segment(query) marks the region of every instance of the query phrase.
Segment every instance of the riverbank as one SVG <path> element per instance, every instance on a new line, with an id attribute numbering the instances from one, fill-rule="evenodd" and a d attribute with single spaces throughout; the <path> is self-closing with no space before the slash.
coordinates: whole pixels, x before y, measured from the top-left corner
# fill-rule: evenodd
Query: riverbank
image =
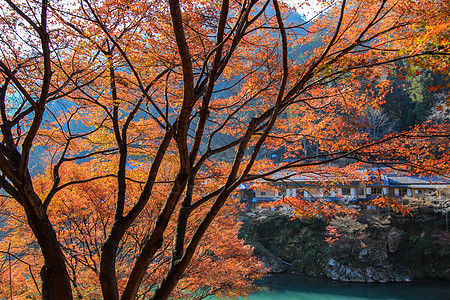
<path id="1" fill-rule="evenodd" d="M 432 280 L 418 280 L 408 283 L 351 283 L 339 282 L 327 279 L 294 274 L 284 274 L 286 273 L 269 276 L 256 283 L 261 290 L 249 296 L 248 300 L 337 300 L 400 300 L 446 300 L 450 299 L 450 287 L 446 281 Z"/>
<path id="2" fill-rule="evenodd" d="M 404 216 L 390 213 L 374 215 L 362 214 L 357 218 L 345 217 L 337 218 L 329 223 L 319 219 L 293 220 L 287 215 L 280 212 L 257 212 L 247 213 L 243 218 L 243 225 L 241 234 L 254 249 L 254 253 L 272 273 L 291 272 L 332 279 L 337 281 L 352 282 L 408 282 L 415 279 L 428 278 L 450 280 L 450 234 L 444 230 L 441 216 L 422 208 L 418 208 L 413 216 Z"/>

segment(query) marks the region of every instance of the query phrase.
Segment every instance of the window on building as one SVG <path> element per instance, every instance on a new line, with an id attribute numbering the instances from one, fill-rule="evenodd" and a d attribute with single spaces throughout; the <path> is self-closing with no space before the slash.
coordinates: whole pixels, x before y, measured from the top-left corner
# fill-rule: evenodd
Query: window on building
<path id="1" fill-rule="evenodd" d="M 380 187 L 372 187 L 371 189 L 371 193 L 375 195 L 381 195 L 382 193 L 382 188 Z"/>
<path id="2" fill-rule="evenodd" d="M 261 196 L 265 196 L 266 194 L 266 192 L 265 191 L 261 191 Z"/>
<path id="3" fill-rule="evenodd" d="M 358 187 L 357 190 L 357 194 L 360 195 L 364 195 L 364 188 L 360 187 Z"/>
<path id="4" fill-rule="evenodd" d="M 400 197 L 402 197 L 407 195 L 407 188 L 400 188 L 399 195 L 400 193 Z"/>
<path id="5" fill-rule="evenodd" d="M 342 188 L 342 195 L 351 195 L 351 189 L 349 188 Z"/>
<path id="6" fill-rule="evenodd" d="M 407 188 L 394 188 L 394 195 L 398 197 L 403 197 L 407 195 Z"/>

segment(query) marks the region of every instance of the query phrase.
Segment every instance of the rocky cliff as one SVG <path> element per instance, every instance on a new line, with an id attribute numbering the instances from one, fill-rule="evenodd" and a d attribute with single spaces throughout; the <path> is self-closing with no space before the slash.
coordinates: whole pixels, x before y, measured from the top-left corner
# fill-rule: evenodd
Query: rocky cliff
<path id="1" fill-rule="evenodd" d="M 437 278 L 450 280 L 450 234 L 431 226 L 424 230 L 423 223 L 419 226 L 415 221 L 410 222 L 402 218 L 382 223 L 366 219 L 367 226 L 359 226 L 360 222 L 343 225 L 350 233 L 340 235 L 340 239 L 331 244 L 324 241 L 329 237 L 328 224 L 320 220 L 293 220 L 281 214 L 251 215 L 244 220 L 243 235 L 254 248 L 254 253 L 273 273 L 288 272 L 295 272 L 320 277 L 326 277 L 334 280 L 350 282 L 407 282 L 417 278 Z M 364 228 L 361 232 L 350 228 Z M 341 224 L 346 220 L 340 220 Z"/>

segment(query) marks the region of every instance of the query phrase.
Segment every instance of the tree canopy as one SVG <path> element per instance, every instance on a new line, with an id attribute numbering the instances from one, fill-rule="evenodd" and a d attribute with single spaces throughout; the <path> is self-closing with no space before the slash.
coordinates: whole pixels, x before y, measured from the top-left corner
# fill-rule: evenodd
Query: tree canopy
<path id="1" fill-rule="evenodd" d="M 357 170 L 361 163 L 390 166 L 398 170 L 449 175 L 449 122 L 426 122 L 406 132 L 370 135 L 368 111 L 379 109 L 389 91 L 388 73 L 401 61 L 448 71 L 449 37 L 448 26 L 449 2 L 437 0 L 362 0 L 322 1 L 324 10 L 312 19 L 289 18 L 294 12 L 289 6 L 276 0 L 210 1 L 189 0 L 147 1 L 95 0 L 65 1 L 22 1 L 4 0 L 0 18 L 0 113 L 1 117 L 0 172 L 6 235 L 2 237 L 2 276 L 9 284 L 1 291 L 7 295 L 31 290 L 31 297 L 50 299 L 96 298 L 113 299 L 134 299 L 201 298 L 209 294 L 238 295 L 249 292 L 251 279 L 260 277 L 264 269 L 251 255 L 251 249 L 237 238 L 238 223 L 236 217 L 238 205 L 231 195 L 241 183 L 259 179 L 273 180 L 305 173 L 328 174 L 338 183 L 360 175 Z M 290 159 L 278 164 L 261 154 L 284 147 Z M 37 153 L 44 163 L 46 171 L 33 177 L 33 156 Z M 346 158 L 357 163 L 341 169 L 329 167 L 328 163 Z M 318 152 L 305 155 L 305 142 L 317 144 Z M 291 198 L 291 205 L 301 210 L 312 209 Z"/>

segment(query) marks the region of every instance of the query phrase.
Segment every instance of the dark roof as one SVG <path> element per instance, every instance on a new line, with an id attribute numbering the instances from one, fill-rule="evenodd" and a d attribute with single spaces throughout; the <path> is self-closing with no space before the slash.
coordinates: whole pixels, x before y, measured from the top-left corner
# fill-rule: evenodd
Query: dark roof
<path id="1" fill-rule="evenodd" d="M 420 177 L 416 175 L 411 175 L 413 176 L 388 176 L 389 186 L 393 186 L 416 185 L 420 185 L 441 184 L 446 184 L 450 183 L 450 182 L 444 179 L 445 178 L 435 177 L 426 177 L 424 176 Z"/>

